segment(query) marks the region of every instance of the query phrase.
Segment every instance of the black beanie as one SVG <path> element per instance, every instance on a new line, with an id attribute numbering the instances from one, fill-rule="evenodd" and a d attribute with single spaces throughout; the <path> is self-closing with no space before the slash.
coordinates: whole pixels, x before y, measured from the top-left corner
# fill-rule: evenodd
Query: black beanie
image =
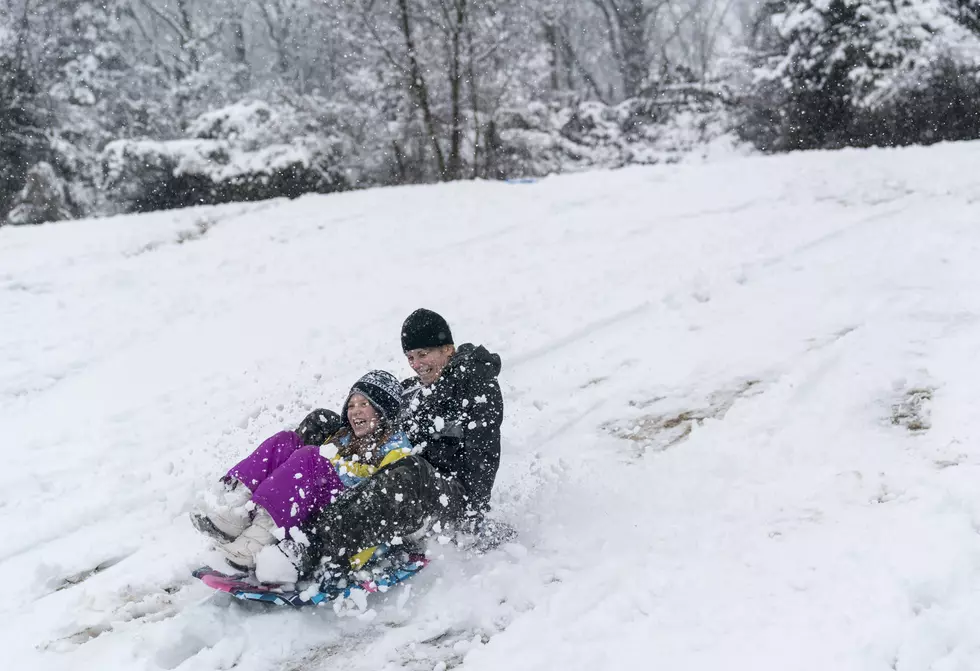
<path id="1" fill-rule="evenodd" d="M 401 336 L 402 350 L 406 352 L 416 349 L 437 347 L 454 344 L 450 327 L 444 318 L 431 310 L 420 308 L 408 316 L 403 324 Z"/>
<path id="2" fill-rule="evenodd" d="M 344 424 L 349 426 L 347 406 L 351 396 L 358 392 L 365 397 L 384 419 L 387 425 L 391 426 L 400 414 L 402 403 L 402 387 L 398 380 L 390 373 L 380 370 L 373 370 L 361 377 L 352 387 L 342 409 L 341 418 Z"/>

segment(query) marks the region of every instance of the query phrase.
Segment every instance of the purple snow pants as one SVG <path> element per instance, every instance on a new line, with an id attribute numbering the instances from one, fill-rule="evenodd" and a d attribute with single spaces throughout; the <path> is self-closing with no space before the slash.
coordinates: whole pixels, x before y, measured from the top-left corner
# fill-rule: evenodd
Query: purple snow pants
<path id="1" fill-rule="evenodd" d="M 288 530 L 292 527 L 299 526 L 309 517 L 334 501 L 344 487 L 332 464 L 319 454 L 319 448 L 314 446 L 303 446 L 300 436 L 294 431 L 282 431 L 268 438 L 254 451 L 230 470 L 228 475 L 237 479 L 252 491 L 252 501 L 266 509 L 278 526 Z"/>

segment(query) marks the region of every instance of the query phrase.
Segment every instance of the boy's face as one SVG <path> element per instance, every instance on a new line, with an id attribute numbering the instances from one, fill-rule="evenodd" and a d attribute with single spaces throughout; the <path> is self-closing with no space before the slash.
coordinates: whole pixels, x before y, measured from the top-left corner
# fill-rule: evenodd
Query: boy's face
<path id="1" fill-rule="evenodd" d="M 421 348 L 407 351 L 405 354 L 409 364 L 419 377 L 424 386 L 429 386 L 436 381 L 455 351 L 454 345 L 444 345 L 439 347 Z"/>

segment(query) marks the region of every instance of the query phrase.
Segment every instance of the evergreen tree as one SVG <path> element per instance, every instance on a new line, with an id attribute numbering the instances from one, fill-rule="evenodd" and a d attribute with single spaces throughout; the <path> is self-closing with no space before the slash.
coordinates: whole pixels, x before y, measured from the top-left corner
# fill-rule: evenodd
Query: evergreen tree
<path id="1" fill-rule="evenodd" d="M 939 66 L 953 62 L 961 68 L 975 68 L 980 62 L 980 37 L 965 27 L 970 13 L 963 11 L 963 21 L 958 19 L 964 4 L 977 4 L 947 0 L 784 0 L 769 5 L 763 19 L 771 28 L 760 32 L 768 42 L 757 71 L 756 121 L 760 115 L 778 118 L 780 126 L 775 148 L 791 149 L 915 141 L 879 132 L 865 134 L 877 124 L 872 121 L 902 105 L 902 101 L 948 81 L 948 71 L 944 69 L 941 77 Z"/>
<path id="2" fill-rule="evenodd" d="M 125 57 L 122 37 L 118 22 L 111 13 L 112 3 L 92 2 L 88 0 L 55 0 L 43 6 L 44 18 L 39 28 L 44 36 L 38 58 L 56 118 L 56 126 L 53 132 L 56 172 L 69 182 L 72 199 L 80 213 L 97 209 L 98 153 L 112 139 L 126 136 L 132 117 L 128 96 L 130 91 L 127 80 L 132 67 Z"/>
<path id="3" fill-rule="evenodd" d="M 0 226 L 4 223 L 17 195 L 24 186 L 31 167 L 49 156 L 49 147 L 46 131 L 49 120 L 40 101 L 40 95 L 26 55 L 26 33 L 22 24 L 16 31 L 3 31 L 0 26 Z"/>

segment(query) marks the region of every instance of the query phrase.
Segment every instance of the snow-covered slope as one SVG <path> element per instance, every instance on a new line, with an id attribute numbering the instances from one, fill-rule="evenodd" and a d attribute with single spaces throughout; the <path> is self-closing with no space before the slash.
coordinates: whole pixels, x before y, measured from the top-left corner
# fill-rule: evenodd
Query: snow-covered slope
<path id="1" fill-rule="evenodd" d="M 562 669 L 943 670 L 980 668 L 980 417 L 980 217 L 979 144 L 920 149 L 821 153 L 566 176 L 528 184 L 474 183 L 391 189 L 0 231 L 0 574 L 6 577 L 0 608 L 0 648 L 10 669 L 445 669 Z M 213 556 L 185 518 L 195 492 L 272 431 L 296 423 L 311 406 L 337 407 L 350 384 L 370 366 L 408 375 L 397 341 L 401 319 L 419 305 L 442 312 L 460 341 L 481 342 L 502 355 L 506 414 L 503 464 L 495 492 L 496 513 L 520 528 L 521 542 L 477 558 L 435 545 L 433 566 L 359 617 L 253 608 L 217 600 L 187 572 Z"/>

